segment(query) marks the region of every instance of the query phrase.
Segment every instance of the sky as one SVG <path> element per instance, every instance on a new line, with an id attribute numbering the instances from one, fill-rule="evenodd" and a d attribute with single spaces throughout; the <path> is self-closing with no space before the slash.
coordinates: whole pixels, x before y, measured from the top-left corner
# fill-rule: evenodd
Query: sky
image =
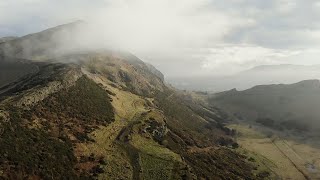
<path id="1" fill-rule="evenodd" d="M 39 31 L 58 25 L 82 19 L 92 25 L 88 34 L 93 39 L 105 42 L 133 53 L 143 60 L 149 62 L 157 67 L 168 77 L 211 76 L 221 76 L 233 74 L 259 65 L 278 64 L 320 64 L 320 14 L 320 0 L 230 0 L 226 1 L 216 0 L 75 0 L 57 1 L 53 0 L 0 0 L 0 37 L 7 36 L 20 36 Z"/>

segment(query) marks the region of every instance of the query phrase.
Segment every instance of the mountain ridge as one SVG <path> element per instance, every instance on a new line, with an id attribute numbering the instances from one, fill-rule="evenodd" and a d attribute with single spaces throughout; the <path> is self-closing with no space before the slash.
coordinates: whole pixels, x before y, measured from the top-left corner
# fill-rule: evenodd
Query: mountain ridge
<path id="1" fill-rule="evenodd" d="M 0 177 L 7 179 L 52 179 L 56 178 L 91 179 L 232 179 L 246 178 L 253 179 L 267 177 L 266 173 L 255 169 L 255 164 L 247 160 L 246 156 L 235 151 L 238 146 L 232 136 L 232 130 L 224 126 L 225 118 L 224 113 L 195 99 L 189 94 L 175 89 L 166 85 L 159 71 L 149 66 L 133 55 L 123 52 L 106 50 L 77 52 L 56 55 L 50 53 L 51 48 L 56 43 L 46 41 L 52 37 L 46 37 L 38 38 L 38 34 L 34 36 L 29 36 L 28 43 L 35 42 L 41 44 L 44 39 L 46 45 L 29 47 L 18 42 L 27 42 L 20 39 L 13 40 L 15 44 L 9 58 L 4 51 L 9 45 L 0 44 L 0 58 L 10 60 L 17 70 L 25 69 L 16 58 L 27 59 L 22 61 L 32 65 L 36 70 L 28 70 L 20 76 L 12 76 L 16 73 L 6 73 L 3 79 L 9 79 L 0 90 L 0 173 Z"/>
<path id="2" fill-rule="evenodd" d="M 320 128 L 320 123 L 317 121 L 320 115 L 316 109 L 320 101 L 318 97 L 320 90 L 320 80 L 314 79 L 316 80 L 306 80 L 291 84 L 283 84 L 259 85 L 249 89 L 241 91 L 235 90 L 236 89 L 215 94 L 211 99 L 211 102 L 223 108 L 244 118 L 254 121 L 260 119 L 272 119 L 272 121 L 281 123 L 294 121 L 300 124 L 305 124 L 309 128 L 314 130 L 315 129 Z"/>

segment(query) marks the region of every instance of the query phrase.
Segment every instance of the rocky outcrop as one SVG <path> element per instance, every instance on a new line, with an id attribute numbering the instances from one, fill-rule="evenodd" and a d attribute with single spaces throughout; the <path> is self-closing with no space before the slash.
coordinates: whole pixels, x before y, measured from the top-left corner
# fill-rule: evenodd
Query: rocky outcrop
<path id="1" fill-rule="evenodd" d="M 142 133 L 146 133 L 150 134 L 153 139 L 160 143 L 161 143 L 168 132 L 168 129 L 166 123 L 163 121 L 156 120 L 152 117 L 147 120 L 146 119 L 146 123 L 142 128 Z"/>

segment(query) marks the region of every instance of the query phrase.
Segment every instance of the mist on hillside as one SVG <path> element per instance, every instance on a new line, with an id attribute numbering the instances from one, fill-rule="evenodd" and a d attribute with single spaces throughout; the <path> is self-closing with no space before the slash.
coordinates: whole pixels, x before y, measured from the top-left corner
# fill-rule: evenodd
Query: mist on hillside
<path id="1" fill-rule="evenodd" d="M 56 54 L 62 54 L 67 52 L 78 51 L 105 49 L 121 50 L 130 52 L 148 61 L 156 61 L 155 64 L 159 65 L 161 61 L 181 60 L 185 58 L 190 61 L 191 57 L 195 55 L 193 51 L 197 51 L 208 44 L 221 41 L 221 38 L 230 31 L 233 27 L 240 26 L 248 20 L 239 18 L 229 22 L 230 17 L 222 13 L 217 9 L 209 9 L 205 6 L 210 3 L 205 0 L 197 1 L 191 0 L 187 2 L 183 1 L 172 2 L 170 1 L 143 1 L 142 0 L 129 2 L 121 1 L 108 1 L 106 4 L 102 3 L 101 7 L 95 11 L 88 14 L 79 11 L 76 17 L 81 20 L 75 22 L 71 27 L 65 28 L 50 35 L 54 44 L 48 53 L 49 55 Z M 58 21 L 61 23 L 51 23 L 59 20 L 61 15 L 68 17 L 68 13 L 62 10 L 54 14 L 53 20 L 48 22 L 53 26 L 67 23 L 69 20 Z M 36 44 L 45 42 L 31 42 L 27 40 L 23 44 L 23 49 L 27 55 L 34 46 L 42 46 L 45 44 Z M 43 30 L 38 28 L 36 31 L 28 32 L 28 34 Z M 39 4 L 43 5 L 47 5 L 47 1 Z M 9 44 L 6 50 L 10 52 Z M 27 34 L 19 34 L 20 37 Z M 73 19 L 68 22 L 74 22 Z M 79 7 L 80 9 L 86 7 Z"/>
<path id="2" fill-rule="evenodd" d="M 246 1 L 220 2 L 207 0 L 169 1 L 145 0 L 123 1 L 100 1 L 93 3 L 72 1 L 64 3 L 49 1 L 15 1 L 3 2 L 1 7 L 0 22 L 1 20 L 0 36 L 22 36 L 66 23 L 77 22 L 82 25 L 50 35 L 54 41 L 49 54 L 62 54 L 67 52 L 103 49 L 109 49 L 127 51 L 152 64 L 162 71 L 169 80 L 182 79 L 187 82 L 191 79 L 205 77 L 214 78 L 224 76 L 229 76 L 260 65 L 292 64 L 303 65 L 317 64 L 317 58 L 320 54 L 317 48 L 319 44 L 315 41 L 317 32 L 316 25 L 303 23 L 314 19 L 317 12 L 312 3 L 299 4 L 302 2 L 296 2 L 292 4 L 285 2 L 271 1 L 267 3 L 257 2 L 250 3 Z M 27 41 L 23 43 L 23 50 L 28 54 L 34 43 Z M 15 7 L 23 16 L 9 11 L 10 7 Z M 31 18 L 40 15 L 45 17 L 41 19 Z M 299 21 L 295 21 L 296 16 L 300 17 Z M 299 12 L 308 12 L 301 16 Z M 309 31 L 303 28 L 310 26 Z M 178 82 L 170 81 L 174 84 L 182 82 Z M 299 26 L 299 22 L 304 24 Z"/>

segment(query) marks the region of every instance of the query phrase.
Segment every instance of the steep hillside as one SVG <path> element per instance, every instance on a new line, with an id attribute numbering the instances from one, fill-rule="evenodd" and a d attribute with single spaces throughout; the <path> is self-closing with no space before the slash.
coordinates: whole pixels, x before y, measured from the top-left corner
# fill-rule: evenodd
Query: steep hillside
<path id="1" fill-rule="evenodd" d="M 163 80 L 156 75 L 151 71 L 149 69 L 147 65 L 136 57 L 130 54 L 121 52 L 114 52 L 98 52 L 79 55 L 74 55 L 63 57 L 63 61 L 67 61 L 74 60 L 75 57 L 78 63 L 82 64 L 91 73 L 96 74 L 100 74 L 107 78 L 112 82 L 118 84 L 124 89 L 143 96 L 150 96 L 154 95 L 156 91 L 163 91 L 164 83 L 163 85 Z"/>
<path id="2" fill-rule="evenodd" d="M 209 104 L 214 105 L 228 112 L 234 120 L 229 123 L 228 127 L 237 130 L 236 137 L 241 149 L 248 151 L 252 161 L 263 164 L 271 171 L 275 173 L 275 178 L 290 179 L 320 179 L 320 162 L 318 158 L 320 154 L 319 133 L 320 124 L 318 108 L 320 104 L 319 94 L 320 86 L 319 80 L 308 80 L 292 84 L 286 85 L 282 84 L 276 85 L 263 85 L 254 87 L 244 91 L 238 91 L 234 89 L 229 91 L 216 94 L 209 98 Z"/>
<path id="3" fill-rule="evenodd" d="M 244 91 L 238 91 L 234 89 L 226 92 L 216 94 L 210 101 L 214 104 L 232 112 L 238 116 L 265 124 L 268 126 L 274 126 L 280 128 L 290 128 L 303 131 L 306 131 L 310 129 L 320 129 L 320 114 L 317 107 L 320 105 L 320 84 L 319 80 L 308 80 L 306 81 L 302 81 L 298 83 L 287 85 L 282 84 L 276 85 L 263 85 L 254 87 Z"/>
<path id="4" fill-rule="evenodd" d="M 129 53 L 103 50 L 61 54 L 52 56 L 41 56 L 42 52 L 49 52 L 52 44 L 47 36 L 61 31 L 63 26 L 14 40 L 14 47 L 23 48 L 19 51 L 12 51 L 9 58 L 6 53 L 2 54 L 0 62 L 4 64 L 1 68 L 7 72 L 3 78 L 0 93 L 0 178 L 7 179 L 168 179 L 262 179 L 267 177 L 271 174 L 259 170 L 254 163 L 250 162 L 248 157 L 237 152 L 238 145 L 233 139 L 234 131 L 224 126 L 226 118 L 225 113 L 194 98 L 190 94 L 178 91 L 164 84 L 161 73 Z M 31 50 L 25 50 L 25 46 L 19 43 L 28 41 L 47 44 L 43 46 L 32 46 Z M 29 60 L 16 59 L 16 57 L 24 58 Z"/>
<path id="5" fill-rule="evenodd" d="M 198 177 L 219 179 L 244 177 L 254 179 L 253 169 L 254 165 L 249 163 L 244 156 L 237 153 L 232 149 L 238 146 L 230 137 L 231 131 L 221 124 L 222 119 L 218 113 L 207 109 L 186 99 L 181 93 L 167 87 L 160 81 L 156 84 L 151 84 L 150 74 L 136 74 L 135 80 L 141 79 L 140 83 L 129 82 L 134 88 L 128 88 L 122 78 L 121 72 L 122 68 L 126 70 L 130 77 L 134 77 L 135 72 L 128 62 L 117 60 L 111 68 L 100 63 L 111 63 L 109 57 L 105 59 L 87 64 L 81 61 L 82 66 L 73 64 L 47 63 L 41 64 L 37 73 L 14 81 L 7 86 L 7 90 L 1 95 L 1 136 L 0 140 L 1 148 L 1 176 L 8 179 L 33 178 L 52 178 L 71 177 L 78 178 L 82 177 L 106 179 L 120 177 L 127 179 L 192 179 Z M 105 67 L 105 71 L 96 70 L 92 72 L 92 63 L 97 67 Z M 93 58 L 101 58 L 101 55 L 90 54 Z M 110 79 L 109 71 L 115 75 L 115 79 Z M 155 85 L 162 86 L 155 89 Z M 135 91 L 141 89 L 147 91 Z"/>

